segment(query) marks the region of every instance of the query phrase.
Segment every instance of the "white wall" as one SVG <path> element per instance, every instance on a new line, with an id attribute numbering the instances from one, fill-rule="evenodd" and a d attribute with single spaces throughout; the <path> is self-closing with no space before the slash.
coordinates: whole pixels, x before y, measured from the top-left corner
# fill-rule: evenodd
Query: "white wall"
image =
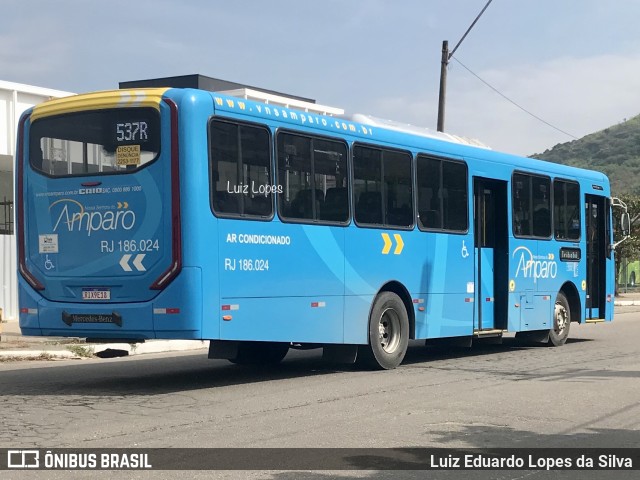
<path id="1" fill-rule="evenodd" d="M 53 98 L 59 98 L 71 95 L 72 93 L 20 84 L 10 82 L 0 81 L 0 178 L 0 201 L 6 196 L 13 199 L 14 195 L 12 187 L 15 181 L 13 169 L 13 158 L 15 154 L 15 149 L 18 121 L 23 112 L 35 105 Z M 17 319 L 18 315 L 17 294 L 17 253 L 15 235 L 0 235 L 0 307 L 3 311 L 3 320 Z M 11 177 L 11 183 L 7 179 Z"/>

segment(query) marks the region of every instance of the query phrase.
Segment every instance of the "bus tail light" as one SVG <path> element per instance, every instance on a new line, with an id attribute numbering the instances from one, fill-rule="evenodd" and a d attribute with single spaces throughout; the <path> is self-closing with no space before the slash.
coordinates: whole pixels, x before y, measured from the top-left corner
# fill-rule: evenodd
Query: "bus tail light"
<path id="1" fill-rule="evenodd" d="M 180 309 L 178 308 L 153 308 L 153 313 L 157 315 L 160 314 L 180 314 Z"/>
<path id="2" fill-rule="evenodd" d="M 17 205 L 18 210 L 17 214 L 19 227 L 17 228 L 18 244 L 19 270 L 24 279 L 36 290 L 44 290 L 45 288 L 41 282 L 28 270 L 26 263 L 26 240 L 25 231 L 26 229 L 24 207 L 24 135 L 25 125 L 28 115 L 23 115 L 19 122 L 18 135 L 18 142 L 16 155 L 17 161 Z"/>
<path id="3" fill-rule="evenodd" d="M 153 290 L 160 290 L 164 288 L 180 273 L 182 266 L 181 218 L 180 209 L 179 145 L 178 144 L 178 111 L 176 103 L 169 99 L 164 99 L 164 102 L 169 106 L 171 113 L 171 217 L 172 239 L 172 261 L 170 267 L 158 277 L 150 287 Z"/>

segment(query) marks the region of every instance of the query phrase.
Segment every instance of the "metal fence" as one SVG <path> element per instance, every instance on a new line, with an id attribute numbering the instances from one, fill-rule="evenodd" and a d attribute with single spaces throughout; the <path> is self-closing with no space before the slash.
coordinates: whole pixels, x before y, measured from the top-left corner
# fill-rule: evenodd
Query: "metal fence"
<path id="1" fill-rule="evenodd" d="M 0 235 L 13 235 L 14 224 L 13 221 L 13 207 L 14 205 L 12 199 L 8 198 L 5 196 L 1 202 L 0 200 Z"/>

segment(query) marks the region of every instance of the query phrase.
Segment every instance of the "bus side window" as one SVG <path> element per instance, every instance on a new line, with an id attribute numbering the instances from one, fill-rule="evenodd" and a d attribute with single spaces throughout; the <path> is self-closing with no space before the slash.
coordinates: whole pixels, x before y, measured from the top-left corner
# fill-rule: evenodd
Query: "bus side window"
<path id="1" fill-rule="evenodd" d="M 581 235 L 580 204 L 580 191 L 579 184 L 575 182 L 556 179 L 553 184 L 554 192 L 554 230 L 556 239 L 574 241 L 579 240 Z"/>
<path id="2" fill-rule="evenodd" d="M 417 172 L 419 219 L 420 227 L 428 229 L 463 232 L 468 230 L 468 178 L 467 167 L 464 162 L 430 157 L 423 155 L 418 155 L 416 172 Z"/>
<path id="3" fill-rule="evenodd" d="M 345 223 L 348 219 L 349 205 L 347 192 L 347 147 L 344 142 L 300 134 L 281 132 L 277 136 L 278 174 L 278 206 L 280 215 L 285 219 Z"/>
<path id="4" fill-rule="evenodd" d="M 550 229 L 551 217 L 550 213 L 548 209 L 543 207 L 538 210 L 534 212 L 534 228 L 533 232 L 534 236 L 543 237 L 548 237 L 550 234 Z"/>
<path id="5" fill-rule="evenodd" d="M 344 222 L 348 219 L 349 213 L 348 204 L 348 189 L 345 187 L 334 187 L 328 189 L 325 197 L 324 206 L 321 212 L 321 220 Z"/>
<path id="6" fill-rule="evenodd" d="M 385 224 L 392 226 L 405 227 L 410 227 L 413 223 L 413 201 L 412 176 L 411 172 L 412 168 L 410 155 L 403 152 L 389 151 L 383 150 L 384 176 L 384 187 L 386 195 L 386 218 Z"/>
<path id="7" fill-rule="evenodd" d="M 290 209 L 287 216 L 304 219 L 314 219 L 313 193 L 314 194 L 310 188 L 309 189 L 299 190 L 296 195 L 290 206 Z M 318 213 L 322 210 L 323 194 L 321 190 L 315 189 L 315 209 Z"/>
<path id="8" fill-rule="evenodd" d="M 213 120 L 210 127 L 211 149 L 210 169 L 211 197 L 212 208 L 215 213 L 230 215 L 269 217 L 273 211 L 272 197 L 270 192 L 261 193 L 259 188 L 273 184 L 271 172 L 269 131 L 264 127 L 219 120 Z"/>
<path id="9" fill-rule="evenodd" d="M 512 186 L 513 196 L 512 200 L 513 218 L 514 234 L 518 236 L 530 236 L 532 233 L 530 227 L 530 185 L 528 176 L 521 174 L 514 174 Z"/>
<path id="10" fill-rule="evenodd" d="M 547 240 L 551 235 L 551 181 L 550 177 L 531 174 L 515 173 L 512 178 L 512 206 L 514 235 L 524 237 L 535 237 Z"/>
<path id="11" fill-rule="evenodd" d="M 250 206 L 249 210 L 255 215 L 264 216 L 270 216 L 272 211 L 272 203 L 270 197 L 271 196 L 257 195 L 250 199 Z"/>
<path id="12" fill-rule="evenodd" d="M 418 193 L 418 211 L 420 224 L 424 227 L 429 228 L 439 228 L 442 224 L 440 216 L 440 211 L 433 208 L 433 190 L 430 188 L 419 188 Z"/>
<path id="13" fill-rule="evenodd" d="M 365 191 L 360 194 L 356 207 L 356 216 L 359 222 L 370 224 L 382 224 L 382 198 L 380 192 L 367 192 Z"/>
<path id="14" fill-rule="evenodd" d="M 441 210 L 442 212 L 442 198 L 441 194 L 442 172 L 442 160 L 418 155 L 417 160 L 417 171 L 419 218 L 420 225 L 424 228 L 433 229 L 443 229 Z"/>
<path id="15" fill-rule="evenodd" d="M 468 176 L 466 163 L 443 160 L 442 165 L 442 194 L 443 228 L 450 231 L 458 231 L 462 232 L 468 230 Z"/>
<path id="16" fill-rule="evenodd" d="M 411 155 L 405 152 L 366 146 L 356 145 L 354 149 L 354 177 L 355 219 L 358 223 L 374 225 L 383 225 L 393 227 L 411 227 L 413 223 L 413 193 L 411 167 Z"/>
<path id="17" fill-rule="evenodd" d="M 382 187 L 381 152 L 379 149 L 369 148 L 358 145 L 354 147 L 353 161 L 354 169 L 354 184 L 355 218 L 356 222 L 364 224 L 382 224 Z"/>
<path id="18" fill-rule="evenodd" d="M 533 203 L 533 236 L 544 238 L 551 236 L 551 215 L 550 178 L 534 176 L 531 179 L 532 183 Z"/>

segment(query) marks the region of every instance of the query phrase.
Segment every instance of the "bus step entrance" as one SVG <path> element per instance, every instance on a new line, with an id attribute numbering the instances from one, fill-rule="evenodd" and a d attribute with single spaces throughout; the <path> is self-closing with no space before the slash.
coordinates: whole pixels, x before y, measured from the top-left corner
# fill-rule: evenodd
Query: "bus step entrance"
<path id="1" fill-rule="evenodd" d="M 504 330 L 500 329 L 488 329 L 484 330 L 474 330 L 474 337 L 480 338 L 501 337 L 502 337 Z"/>

